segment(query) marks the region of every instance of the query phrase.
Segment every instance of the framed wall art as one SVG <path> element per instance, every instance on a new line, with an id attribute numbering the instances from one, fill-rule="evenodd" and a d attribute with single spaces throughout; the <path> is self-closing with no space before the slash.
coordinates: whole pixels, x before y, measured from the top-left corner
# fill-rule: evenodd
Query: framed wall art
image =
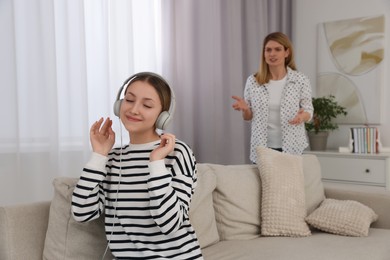
<path id="1" fill-rule="evenodd" d="M 385 70 L 384 66 L 385 40 L 385 15 L 379 15 L 371 17 L 363 17 L 351 19 L 326 22 L 319 24 L 318 28 L 317 87 L 317 96 L 334 95 L 338 103 L 346 108 L 348 113 L 347 117 L 341 117 L 335 120 L 340 124 L 381 124 L 381 109 L 382 95 L 384 84 Z"/>

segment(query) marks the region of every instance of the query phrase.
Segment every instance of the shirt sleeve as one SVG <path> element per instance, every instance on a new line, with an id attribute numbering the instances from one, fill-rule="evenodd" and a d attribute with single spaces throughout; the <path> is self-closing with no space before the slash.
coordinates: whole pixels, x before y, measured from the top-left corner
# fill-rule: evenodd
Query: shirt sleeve
<path id="1" fill-rule="evenodd" d="M 254 77 L 251 75 L 247 80 L 245 84 L 244 93 L 244 98 L 250 108 L 252 107 L 251 102 L 252 102 L 251 99 L 251 85 L 252 85 L 251 81 L 251 77 Z"/>
<path id="2" fill-rule="evenodd" d="M 175 232 L 183 225 L 183 223 L 189 220 L 189 209 L 191 201 L 197 181 L 197 171 L 195 158 L 190 148 L 183 143 L 179 142 L 176 145 L 173 153 L 167 156 L 166 160 L 161 160 L 150 162 L 149 166 L 150 170 L 150 177 L 148 181 L 148 186 L 150 198 L 150 211 L 154 220 L 159 227 L 162 233 L 167 234 Z"/>
<path id="3" fill-rule="evenodd" d="M 307 121 L 309 121 L 312 119 L 313 113 L 312 96 L 312 90 L 311 85 L 309 80 L 305 75 L 303 78 L 303 83 L 302 87 L 300 103 L 300 107 L 304 109 L 304 111 L 309 113 L 310 115 L 310 119 Z"/>
<path id="4" fill-rule="evenodd" d="M 92 153 L 91 157 L 83 170 L 79 180 L 77 183 L 72 195 L 72 205 L 71 207 L 73 216 L 76 221 L 82 222 L 86 222 L 95 219 L 99 217 L 103 211 L 104 205 L 104 196 L 103 189 L 101 184 L 105 177 L 107 173 L 105 168 L 108 158 L 102 155 L 96 153 Z"/>

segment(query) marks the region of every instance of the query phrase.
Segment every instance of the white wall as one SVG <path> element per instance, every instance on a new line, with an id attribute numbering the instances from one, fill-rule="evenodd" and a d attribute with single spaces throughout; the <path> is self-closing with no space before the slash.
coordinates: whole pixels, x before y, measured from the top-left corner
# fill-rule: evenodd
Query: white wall
<path id="1" fill-rule="evenodd" d="M 390 147 L 390 44 L 390 0 L 322 0 L 293 0 L 293 33 L 292 40 L 294 44 L 298 69 L 306 74 L 311 80 L 313 91 L 313 97 L 316 93 L 316 66 L 317 62 L 316 58 L 317 34 L 317 28 L 319 23 L 331 21 L 378 15 L 385 15 L 386 44 L 385 57 L 385 71 L 389 73 L 385 73 L 382 108 L 382 122 L 379 127 L 381 134 L 381 140 L 384 147 Z M 340 125 L 340 129 L 333 132 L 329 137 L 328 144 L 328 149 L 336 149 L 340 146 L 347 146 L 348 142 L 348 131 L 351 125 Z"/>

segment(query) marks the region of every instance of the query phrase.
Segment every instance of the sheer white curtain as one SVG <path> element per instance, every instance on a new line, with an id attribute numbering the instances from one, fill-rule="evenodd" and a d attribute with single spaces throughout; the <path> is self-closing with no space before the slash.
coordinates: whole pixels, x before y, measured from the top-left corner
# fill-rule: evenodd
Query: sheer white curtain
<path id="1" fill-rule="evenodd" d="M 0 204 L 9 204 L 50 199 L 53 192 L 51 181 L 58 176 L 78 177 L 90 153 L 89 130 L 91 123 L 101 117 L 114 117 L 112 108 L 118 89 L 126 78 L 136 72 L 146 70 L 159 72 L 161 65 L 159 35 L 160 14 L 158 1 L 94 0 L 75 1 L 61 0 L 1 0 L 0 5 L 0 31 L 2 38 L 0 42 L 0 76 L 1 80 L 0 113 L 3 119 L 0 130 Z M 119 120 L 115 119 L 114 122 L 118 146 L 120 138 Z M 123 143 L 129 137 L 123 133 Z"/>
<path id="2" fill-rule="evenodd" d="M 89 126 L 100 117 L 114 117 L 112 108 L 118 89 L 126 78 L 136 72 L 148 70 L 163 74 L 171 84 L 177 96 L 177 104 L 175 118 L 169 130 L 191 145 L 199 162 L 235 164 L 248 162 L 249 124 L 242 121 L 241 115 L 231 108 L 231 95 L 242 95 L 246 77 L 257 69 L 262 39 L 269 31 L 282 30 L 288 33 L 290 1 L 254 0 L 166 0 L 114 0 L 0 0 L 0 76 L 1 80 L 0 113 L 2 121 L 0 132 L 0 205 L 49 200 L 53 194 L 52 181 L 57 176 L 78 177 L 83 166 L 90 155 Z M 114 118 L 114 129 L 117 134 L 117 144 L 129 142 L 127 134 L 120 134 L 119 120 Z"/>

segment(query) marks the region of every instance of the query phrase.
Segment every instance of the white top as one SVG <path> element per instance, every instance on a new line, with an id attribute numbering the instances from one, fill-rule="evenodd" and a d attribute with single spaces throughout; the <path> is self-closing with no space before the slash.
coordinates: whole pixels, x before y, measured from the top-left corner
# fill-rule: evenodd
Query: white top
<path id="1" fill-rule="evenodd" d="M 270 97 L 269 108 L 269 112 L 267 132 L 268 136 L 267 141 L 267 147 L 274 148 L 282 148 L 282 136 L 280 116 L 280 108 L 282 93 L 284 87 L 286 83 L 287 75 L 283 79 L 274 81 L 275 80 L 270 80 L 269 85 L 269 89 L 268 87 Z"/>

